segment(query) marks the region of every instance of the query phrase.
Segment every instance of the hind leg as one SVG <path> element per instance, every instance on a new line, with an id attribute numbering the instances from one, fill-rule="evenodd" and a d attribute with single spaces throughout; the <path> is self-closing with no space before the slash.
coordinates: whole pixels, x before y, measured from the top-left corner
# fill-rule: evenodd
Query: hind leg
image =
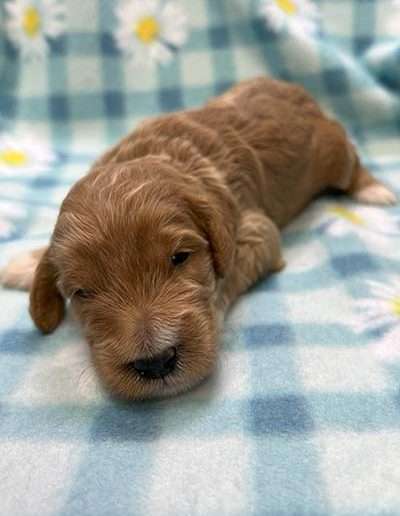
<path id="1" fill-rule="evenodd" d="M 325 121 L 325 137 L 328 137 L 328 145 L 325 140 L 325 145 L 330 153 L 330 159 L 327 160 L 331 168 L 330 173 L 330 185 L 343 191 L 359 202 L 380 205 L 394 205 L 397 201 L 396 195 L 385 185 L 373 176 L 366 168 L 362 166 L 360 159 L 354 146 L 351 142 L 342 126 L 336 122 L 330 121 Z"/>
<path id="2" fill-rule="evenodd" d="M 367 169 L 362 166 L 356 150 L 340 123 L 323 118 L 316 122 L 316 134 L 314 140 L 317 161 L 316 174 L 322 182 L 322 187 L 331 187 L 341 190 L 360 202 L 381 205 L 391 205 L 397 202 L 396 196 L 390 189 L 377 179 L 372 176 Z"/>
<path id="3" fill-rule="evenodd" d="M 350 186 L 347 191 L 355 200 L 364 203 L 380 205 L 394 205 L 397 201 L 396 195 L 384 184 L 375 178 L 363 167 L 360 164 L 355 170 Z"/>

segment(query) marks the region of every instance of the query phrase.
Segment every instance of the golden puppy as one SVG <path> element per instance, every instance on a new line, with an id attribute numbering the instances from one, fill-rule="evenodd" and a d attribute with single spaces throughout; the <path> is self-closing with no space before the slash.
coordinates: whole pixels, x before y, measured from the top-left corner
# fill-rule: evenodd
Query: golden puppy
<path id="1" fill-rule="evenodd" d="M 94 364 L 102 381 L 113 393 L 126 398 L 138 399 L 170 395 L 189 388 L 209 374 L 216 359 L 219 332 L 225 311 L 234 300 L 260 278 L 283 267 L 279 231 L 319 193 L 330 187 L 339 189 L 362 201 L 386 204 L 395 203 L 395 195 L 371 176 L 362 166 L 343 128 L 325 116 L 312 98 L 301 87 L 259 77 L 240 84 L 202 108 L 167 115 L 145 122 L 96 162 L 89 173 L 74 185 L 63 203 L 49 246 L 12 263 L 3 271 L 3 284 L 30 289 L 30 313 L 37 327 L 44 333 L 52 332 L 63 320 L 65 300 L 69 300 L 90 346 Z"/>

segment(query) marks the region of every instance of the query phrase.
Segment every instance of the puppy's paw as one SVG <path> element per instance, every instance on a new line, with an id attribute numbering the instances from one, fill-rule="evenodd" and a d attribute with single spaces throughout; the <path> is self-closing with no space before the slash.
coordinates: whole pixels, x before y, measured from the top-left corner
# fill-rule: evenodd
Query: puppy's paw
<path id="1" fill-rule="evenodd" d="M 13 258 L 0 272 L 0 282 L 4 287 L 23 290 L 30 290 L 33 281 L 34 275 L 38 262 L 38 258 L 37 253 L 33 252 L 27 252 Z"/>
<path id="2" fill-rule="evenodd" d="M 378 182 L 374 182 L 373 184 L 370 184 L 353 193 L 353 198 L 358 201 L 363 203 L 379 205 L 394 205 L 398 202 L 396 195 L 388 187 L 383 184 Z"/>

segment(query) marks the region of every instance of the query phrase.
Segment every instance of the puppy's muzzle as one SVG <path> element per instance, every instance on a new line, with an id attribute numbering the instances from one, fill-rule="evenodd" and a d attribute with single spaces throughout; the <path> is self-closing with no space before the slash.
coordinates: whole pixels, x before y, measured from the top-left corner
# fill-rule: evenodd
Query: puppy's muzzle
<path id="1" fill-rule="evenodd" d="M 131 367 L 141 376 L 147 379 L 158 379 L 166 376 L 174 371 L 177 361 L 177 351 L 175 347 L 170 347 L 160 354 L 148 359 L 139 359 L 130 363 Z"/>

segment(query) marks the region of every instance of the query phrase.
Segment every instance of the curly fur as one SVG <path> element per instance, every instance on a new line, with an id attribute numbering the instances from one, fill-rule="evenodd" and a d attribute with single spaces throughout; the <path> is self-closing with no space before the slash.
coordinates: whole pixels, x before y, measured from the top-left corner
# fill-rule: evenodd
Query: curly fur
<path id="1" fill-rule="evenodd" d="M 361 165 L 354 148 L 340 125 L 326 117 L 311 97 L 301 87 L 261 78 L 242 83 L 202 108 L 166 115 L 147 121 L 98 160 L 89 173 L 74 185 L 64 201 L 48 248 L 41 250 L 30 293 L 30 311 L 35 324 L 45 333 L 53 331 L 63 319 L 65 299 L 69 300 L 90 346 L 95 366 L 103 382 L 114 393 L 127 399 L 170 395 L 191 387 L 210 373 L 216 361 L 219 332 L 223 315 L 232 302 L 261 277 L 283 267 L 279 231 L 317 195 L 329 187 L 338 188 L 362 199 L 367 187 L 369 201 L 388 199 L 381 191 L 390 192 L 369 175 Z M 130 367 L 131 361 L 152 357 L 173 345 L 178 351 L 177 369 L 163 379 L 145 380 Z M 191 252 L 189 260 L 175 268 L 169 258 L 180 251 Z M 373 198 L 377 184 L 380 196 Z M 77 295 L 83 288 L 86 296 Z"/>

